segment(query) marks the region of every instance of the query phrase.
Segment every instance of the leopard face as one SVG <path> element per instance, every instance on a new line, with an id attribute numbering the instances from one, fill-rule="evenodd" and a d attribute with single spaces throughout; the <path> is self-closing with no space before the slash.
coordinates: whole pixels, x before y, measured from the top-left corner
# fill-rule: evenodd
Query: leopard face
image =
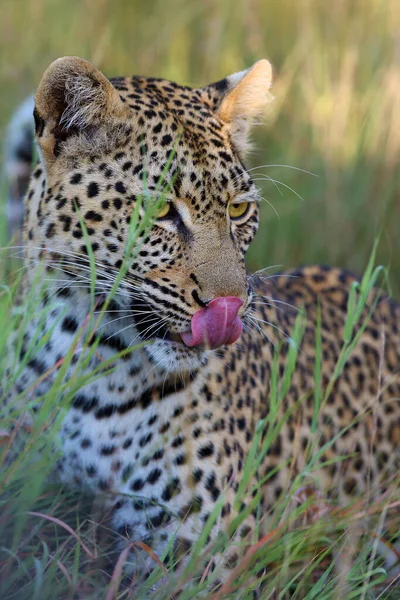
<path id="1" fill-rule="evenodd" d="M 167 81 L 137 77 L 108 80 L 88 62 L 76 58 L 64 58 L 53 63 L 46 72 L 37 92 L 35 110 L 36 136 L 42 164 L 36 169 L 28 199 L 27 233 L 31 255 L 56 254 L 68 265 L 64 270 L 79 280 L 84 270 L 88 281 L 88 240 L 96 265 L 97 281 L 96 292 L 100 295 L 110 290 L 123 264 L 130 241 L 132 216 L 138 212 L 142 218 L 147 205 L 163 197 L 151 230 L 138 238 L 139 250 L 125 272 L 114 300 L 128 317 L 123 323 L 132 339 L 154 340 L 146 349 L 153 361 L 166 370 L 198 368 L 206 359 L 207 344 L 184 344 L 180 334 L 190 331 L 193 316 L 218 298 L 235 298 L 239 318 L 244 314 L 251 299 L 243 257 L 258 227 L 258 192 L 243 162 L 250 121 L 260 113 L 269 99 L 270 67 L 268 61 L 260 61 L 253 68 L 201 89 L 191 89 Z"/>

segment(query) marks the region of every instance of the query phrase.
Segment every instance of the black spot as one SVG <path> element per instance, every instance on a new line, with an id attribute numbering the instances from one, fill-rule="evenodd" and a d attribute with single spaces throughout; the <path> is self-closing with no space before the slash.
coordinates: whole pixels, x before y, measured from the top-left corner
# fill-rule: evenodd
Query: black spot
<path id="1" fill-rule="evenodd" d="M 159 429 L 159 433 L 161 434 L 164 434 L 170 428 L 170 424 L 169 422 L 165 422 Z"/>
<path id="2" fill-rule="evenodd" d="M 150 484 L 155 484 L 158 480 L 160 477 L 162 473 L 161 469 L 157 468 L 154 468 L 150 473 L 147 479 L 147 482 Z"/>
<path id="3" fill-rule="evenodd" d="M 162 500 L 165 502 L 169 501 L 173 497 L 180 493 L 181 489 L 181 486 L 180 481 L 178 478 L 174 478 L 172 481 L 167 484 L 163 491 L 162 496 Z"/>
<path id="4" fill-rule="evenodd" d="M 97 471 L 96 467 L 93 465 L 89 465 L 86 467 L 86 471 L 87 475 L 91 477 L 96 475 Z"/>
<path id="5" fill-rule="evenodd" d="M 243 417 L 237 419 L 237 425 L 239 429 L 240 430 L 244 430 L 246 426 L 246 419 Z"/>
<path id="6" fill-rule="evenodd" d="M 88 197 L 94 197 L 98 195 L 99 191 L 99 187 L 97 183 L 95 182 L 91 182 L 87 187 L 87 193 Z"/>
<path id="7" fill-rule="evenodd" d="M 176 448 L 182 445 L 185 439 L 180 433 L 173 441 L 171 445 L 174 448 Z"/>
<path id="8" fill-rule="evenodd" d="M 85 219 L 98 222 L 102 221 L 102 216 L 98 213 L 92 210 L 88 210 L 85 215 Z"/>
<path id="9" fill-rule="evenodd" d="M 98 486 L 100 490 L 104 491 L 108 491 L 110 487 L 110 486 L 107 480 L 103 479 L 102 478 L 99 482 Z"/>
<path id="10" fill-rule="evenodd" d="M 158 449 L 153 455 L 152 460 L 158 460 L 162 459 L 164 455 L 164 450 L 162 449 Z"/>
<path id="11" fill-rule="evenodd" d="M 195 483 L 199 483 L 203 475 L 203 470 L 197 467 L 193 471 L 193 478 Z"/>
<path id="12" fill-rule="evenodd" d="M 227 152 L 223 151 L 222 150 L 219 154 L 221 158 L 227 162 L 232 162 L 232 158 Z"/>
<path id="13" fill-rule="evenodd" d="M 183 406 L 178 406 L 174 411 L 174 412 L 172 416 L 174 417 L 172 418 L 176 418 L 180 416 L 184 411 L 184 410 Z"/>
<path id="14" fill-rule="evenodd" d="M 185 454 L 183 453 L 176 457 L 174 461 L 175 465 L 180 466 L 186 464 L 187 460 L 187 458 Z"/>
<path id="15" fill-rule="evenodd" d="M 140 478 L 138 478 L 131 483 L 130 488 L 133 491 L 140 491 L 144 486 L 144 481 Z"/>
<path id="16" fill-rule="evenodd" d="M 98 398 L 94 397 L 86 398 L 83 394 L 79 394 L 75 396 L 72 406 L 76 409 L 80 409 L 83 413 L 87 413 L 94 409 L 98 404 Z"/>
<path id="17" fill-rule="evenodd" d="M 152 437 L 152 433 L 148 433 L 139 440 L 139 446 L 142 448 L 148 444 L 151 441 Z"/>
<path id="18" fill-rule="evenodd" d="M 68 232 L 70 229 L 72 220 L 70 216 L 66 215 L 60 215 L 59 219 L 62 223 L 63 221 L 63 230 L 64 232 Z"/>
<path id="19" fill-rule="evenodd" d="M 75 318 L 71 316 L 66 316 L 63 320 L 61 327 L 62 330 L 71 333 L 75 333 L 78 327 L 78 324 Z"/>
<path id="20" fill-rule="evenodd" d="M 172 136 L 169 134 L 167 134 L 163 136 L 161 140 L 161 145 L 164 146 L 169 145 L 172 141 Z"/>
<path id="21" fill-rule="evenodd" d="M 52 238 L 54 235 L 55 231 L 55 227 L 54 223 L 50 223 L 47 227 L 46 232 L 46 237 L 48 238 Z"/>
<path id="22" fill-rule="evenodd" d="M 70 179 L 70 184 L 71 184 L 75 185 L 80 183 L 82 179 L 82 177 L 81 173 L 75 173 Z"/>
<path id="23" fill-rule="evenodd" d="M 208 442 L 208 443 L 198 449 L 197 454 L 198 458 L 201 459 L 208 457 L 213 455 L 214 451 L 214 445 L 212 442 Z"/>
<path id="24" fill-rule="evenodd" d="M 120 181 L 119 181 L 115 184 L 115 188 L 117 192 L 124 194 L 126 193 L 126 188 L 124 184 Z"/>
<path id="25" fill-rule="evenodd" d="M 116 448 L 114 445 L 104 445 L 101 447 L 100 454 L 103 456 L 109 456 L 113 454 L 115 452 Z"/>
<path id="26" fill-rule="evenodd" d="M 165 510 L 161 510 L 157 515 L 150 517 L 147 518 L 147 520 L 146 525 L 147 529 L 151 529 L 159 527 L 169 521 L 170 519 Z"/>

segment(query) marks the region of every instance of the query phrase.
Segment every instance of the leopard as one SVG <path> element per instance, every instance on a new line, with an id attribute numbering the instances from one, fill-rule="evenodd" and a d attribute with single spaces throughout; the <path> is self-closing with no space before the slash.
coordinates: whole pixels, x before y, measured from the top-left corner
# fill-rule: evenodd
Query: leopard
<path id="1" fill-rule="evenodd" d="M 312 475 L 322 493 L 343 506 L 372 489 L 385 490 L 400 468 L 400 306 L 387 295 L 371 291 L 355 329 L 356 340 L 339 373 L 335 370 L 343 348 L 350 302 L 360 285 L 356 276 L 339 268 L 315 264 L 268 276 L 248 273 L 244 258 L 259 226 L 260 193 L 245 165 L 253 124 L 264 115 L 271 101 L 272 67 L 267 60 L 201 88 L 192 88 L 163 79 L 139 76 L 107 78 L 86 59 L 65 56 L 53 62 L 43 75 L 34 100 L 35 139 L 39 155 L 25 199 L 23 288 L 27 294 L 34 284 L 38 267 L 52 283 L 39 303 L 45 314 L 40 326 L 46 341 L 25 359 L 40 323 L 32 316 L 21 349 L 22 372 L 13 393 L 28 389 L 39 407 L 67 355 L 73 356 L 64 377 L 71 378 L 84 350 L 80 341 L 89 328 L 91 310 L 102 311 L 101 323 L 89 338 L 95 346 L 84 372 L 100 372 L 102 363 L 112 361 L 113 368 L 84 384 L 71 398 L 58 434 L 61 451 L 55 468 L 58 482 L 96 494 L 111 515 L 113 528 L 127 541 L 144 540 L 160 558 L 171 545 L 177 556 L 186 556 L 220 502 L 220 513 L 210 532 L 211 541 L 230 527 L 241 510 L 248 513 L 235 535 L 242 540 L 254 535 L 258 522 L 250 491 L 238 507 L 235 501 L 258 430 L 269 423 L 273 390 L 286 371 L 296 327 L 303 323 L 293 371 L 276 410 L 282 425 L 262 459 L 252 482 L 262 481 L 261 513 L 266 516 L 289 491 L 292 482 L 306 467 L 306 451 L 311 439 L 318 459 Z M 239 561 L 239 545 L 219 558 L 222 571 L 229 574 Z M 149 227 L 138 233 L 131 248 L 132 222 L 141 223 L 150 208 L 154 214 Z M 320 391 L 327 394 L 316 415 L 316 371 L 318 359 L 320 366 Z M 155 562 L 146 554 L 145 567 L 149 573 Z M 95 281 L 90 277 L 95 264 Z"/>

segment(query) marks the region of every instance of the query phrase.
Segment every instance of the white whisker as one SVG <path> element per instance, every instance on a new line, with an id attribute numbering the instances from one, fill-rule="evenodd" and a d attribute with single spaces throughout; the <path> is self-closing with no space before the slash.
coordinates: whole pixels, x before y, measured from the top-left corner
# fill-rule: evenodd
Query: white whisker
<path id="1" fill-rule="evenodd" d="M 307 170 L 297 167 L 289 165 L 279 164 L 264 164 L 266 165 L 262 165 L 256 166 L 245 171 L 248 173 L 257 169 L 268 168 L 273 168 L 277 167 L 282 168 L 286 168 L 294 170 L 308 174 L 315 177 L 319 177 L 318 176 L 317 174 Z"/>
<path id="2" fill-rule="evenodd" d="M 271 178 L 267 176 L 264 176 L 253 180 L 256 181 L 271 181 L 271 182 L 281 186 L 289 190 L 294 194 L 302 201 L 304 202 L 304 198 L 301 195 L 288 185 L 280 181 Z"/>

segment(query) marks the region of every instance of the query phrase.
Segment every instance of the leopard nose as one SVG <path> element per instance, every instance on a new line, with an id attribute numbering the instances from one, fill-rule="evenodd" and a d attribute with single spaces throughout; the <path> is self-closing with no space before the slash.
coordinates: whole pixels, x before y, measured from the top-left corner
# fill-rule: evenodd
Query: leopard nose
<path id="1" fill-rule="evenodd" d="M 183 332 L 181 335 L 183 341 L 188 347 L 203 346 L 210 349 L 215 349 L 226 344 L 232 344 L 240 337 L 243 326 L 240 318 L 237 313 L 244 302 L 239 298 L 232 296 L 214 298 L 193 315 L 191 323 L 191 331 Z"/>

